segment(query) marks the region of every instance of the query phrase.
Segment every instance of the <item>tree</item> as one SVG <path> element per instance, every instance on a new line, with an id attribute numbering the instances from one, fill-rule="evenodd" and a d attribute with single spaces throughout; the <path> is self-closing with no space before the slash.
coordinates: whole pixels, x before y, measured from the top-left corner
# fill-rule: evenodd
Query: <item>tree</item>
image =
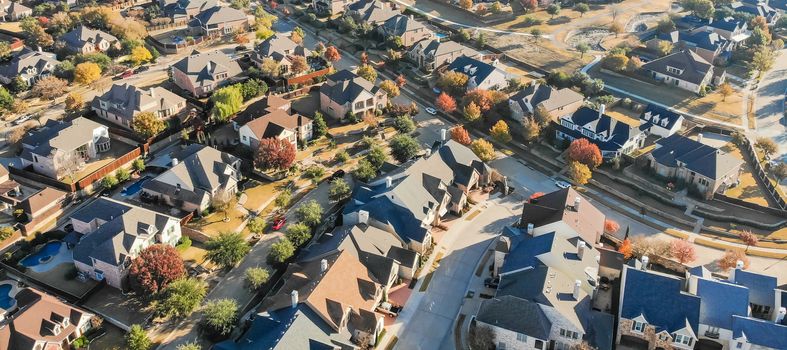
<path id="1" fill-rule="evenodd" d="M 311 239 L 312 235 L 312 229 L 304 223 L 298 222 L 300 223 L 289 224 L 285 231 L 285 237 L 297 247 L 302 245 L 306 243 Z"/>
<path id="2" fill-rule="evenodd" d="M 357 167 L 353 170 L 353 174 L 357 180 L 364 182 L 367 182 L 377 176 L 377 170 L 367 159 L 363 159 L 358 162 Z"/>
<path id="3" fill-rule="evenodd" d="M 240 30 L 235 33 L 233 40 L 236 44 L 240 45 L 244 45 L 250 42 L 250 41 L 247 35 L 244 31 Z"/>
<path id="4" fill-rule="evenodd" d="M 267 269 L 260 267 L 252 267 L 246 269 L 244 277 L 246 283 L 251 290 L 256 290 L 266 283 L 267 283 L 270 277 L 270 273 Z"/>
<path id="5" fill-rule="evenodd" d="M 296 75 L 300 74 L 308 70 L 309 66 L 305 57 L 301 56 L 294 56 L 291 58 L 292 62 L 290 69 L 291 72 Z"/>
<path id="6" fill-rule="evenodd" d="M 0 227 L 0 241 L 3 241 L 9 238 L 14 234 L 16 230 L 14 227 L 10 226 L 3 226 L 5 227 Z"/>
<path id="7" fill-rule="evenodd" d="M 748 45 L 752 47 L 765 46 L 769 44 L 772 38 L 770 33 L 760 28 L 754 28 L 752 31 L 750 36 L 747 41 Z"/>
<path id="8" fill-rule="evenodd" d="M 153 345 L 147 334 L 140 324 L 135 324 L 131 326 L 129 331 L 125 337 L 125 342 L 128 350 L 149 350 Z"/>
<path id="9" fill-rule="evenodd" d="M 456 110 L 457 106 L 456 104 L 456 100 L 452 97 L 444 92 L 441 92 L 437 98 L 435 102 L 435 106 L 439 109 L 447 113 L 450 113 Z"/>
<path id="10" fill-rule="evenodd" d="M 334 156 L 333 160 L 338 164 L 343 164 L 347 162 L 350 158 L 350 157 L 349 153 L 345 150 L 338 150 Z"/>
<path id="11" fill-rule="evenodd" d="M 571 179 L 581 185 L 587 184 L 592 177 L 592 173 L 589 167 L 582 163 L 575 161 L 569 161 L 568 174 Z"/>
<path id="12" fill-rule="evenodd" d="M 295 147 L 289 140 L 283 139 L 268 138 L 260 140 L 257 152 L 255 156 L 255 166 L 262 169 L 272 169 L 279 170 L 288 168 L 292 165 L 296 154 Z"/>
<path id="13" fill-rule="evenodd" d="M 413 132 L 416 128 L 416 124 L 410 116 L 402 115 L 395 118 L 393 126 L 399 132 L 403 134 L 408 134 Z"/>
<path id="14" fill-rule="evenodd" d="M 8 41 L 3 41 L 1 42 L 0 43 L 0 61 L 2 61 L 8 59 L 11 55 L 11 49 Z"/>
<path id="15" fill-rule="evenodd" d="M 101 184 L 103 188 L 107 189 L 111 189 L 115 187 L 118 183 L 117 179 L 114 175 L 111 174 L 104 176 L 101 181 Z"/>
<path id="16" fill-rule="evenodd" d="M 143 159 L 137 158 L 132 163 L 132 168 L 135 170 L 140 172 L 145 170 L 145 166 L 146 167 Z"/>
<path id="17" fill-rule="evenodd" d="M 373 83 L 376 81 L 377 77 L 377 72 L 372 66 L 367 64 L 368 65 L 362 65 L 358 68 L 357 73 L 357 75 Z"/>
<path id="18" fill-rule="evenodd" d="M 476 104 L 479 108 L 481 112 L 486 112 L 492 109 L 496 105 L 501 102 L 505 101 L 509 97 L 504 93 L 499 91 L 495 91 L 480 89 L 474 89 L 467 92 L 464 97 L 463 100 L 465 104 L 472 102 Z"/>
<path id="19" fill-rule="evenodd" d="M 598 146 L 592 143 L 588 140 L 584 138 L 573 140 L 571 143 L 568 150 L 568 156 L 569 160 L 580 162 L 590 168 L 595 168 L 599 166 L 603 160 Z"/>
<path id="20" fill-rule="evenodd" d="M 721 84 L 720 84 L 718 88 L 718 91 L 721 96 L 722 94 L 722 101 L 726 101 L 727 97 L 734 93 L 734 91 L 732 87 L 729 83 L 725 82 Z"/>
<path id="21" fill-rule="evenodd" d="M 146 138 L 149 138 L 159 134 L 166 129 L 166 123 L 155 115 L 153 112 L 141 112 L 133 117 L 131 125 L 132 129 Z"/>
<path id="22" fill-rule="evenodd" d="M 438 77 L 436 82 L 436 86 L 444 92 L 450 95 L 457 95 L 462 93 L 465 89 L 465 87 L 469 78 L 466 74 L 460 72 L 452 71 L 447 71 Z"/>
<path id="23" fill-rule="evenodd" d="M 781 183 L 783 179 L 787 178 L 787 163 L 781 162 L 777 164 L 771 169 L 775 178 L 777 183 Z"/>
<path id="24" fill-rule="evenodd" d="M 98 64 L 91 62 L 84 62 L 76 65 L 74 73 L 74 81 L 77 83 L 86 85 L 94 82 L 98 80 L 101 76 L 101 69 Z"/>
<path id="25" fill-rule="evenodd" d="M 746 244 L 746 248 L 745 252 L 748 252 L 749 247 L 752 246 L 756 246 L 759 242 L 759 238 L 755 234 L 748 230 L 744 230 L 746 231 L 743 231 L 738 234 L 738 238 L 745 244 Z"/>
<path id="26" fill-rule="evenodd" d="M 631 241 L 627 238 L 626 237 L 618 248 L 618 252 L 624 255 L 624 259 L 629 259 L 632 257 L 633 253 L 633 249 Z"/>
<path id="27" fill-rule="evenodd" d="M 210 199 L 210 206 L 213 210 L 220 211 L 224 213 L 224 222 L 229 222 L 228 211 L 232 202 L 232 195 L 227 191 L 223 189 L 219 189 Z"/>
<path id="28" fill-rule="evenodd" d="M 478 158 L 483 161 L 486 162 L 493 160 L 497 157 L 496 156 L 493 145 L 489 142 L 483 139 L 477 139 L 472 141 L 470 145 L 471 149 Z"/>
<path id="29" fill-rule="evenodd" d="M 583 3 L 578 3 L 573 6 L 574 11 L 575 11 L 580 13 L 580 17 L 584 17 L 582 16 L 591 9 L 589 7 L 587 4 Z"/>
<path id="30" fill-rule="evenodd" d="M 696 16 L 705 19 L 711 19 L 715 11 L 714 4 L 709 0 L 694 0 L 694 5 L 692 10 Z"/>
<path id="31" fill-rule="evenodd" d="M 195 342 L 188 342 L 190 343 L 179 344 L 176 348 L 175 350 L 202 350 L 201 346 L 197 343 Z"/>
<path id="32" fill-rule="evenodd" d="M 770 138 L 765 137 L 761 137 L 756 140 L 755 145 L 754 143 L 755 148 L 759 149 L 763 154 L 764 158 L 769 159 L 771 155 L 776 153 L 778 151 L 778 147 L 774 141 Z"/>
<path id="33" fill-rule="evenodd" d="M 766 46 L 762 45 L 755 48 L 755 50 L 751 60 L 750 59 L 748 67 L 750 71 L 757 71 L 758 73 L 757 78 L 759 79 L 763 73 L 771 69 L 773 65 L 775 58 L 775 54 L 772 49 Z"/>
<path id="34" fill-rule="evenodd" d="M 506 143 L 510 142 L 512 138 L 510 134 L 508 125 L 505 121 L 501 119 L 495 124 L 494 124 L 490 130 L 490 135 L 497 141 L 502 143 Z"/>
<path id="35" fill-rule="evenodd" d="M 394 81 L 390 80 L 385 80 L 380 83 L 379 87 L 384 91 L 385 91 L 389 98 L 393 98 L 399 96 L 400 94 L 400 90 L 398 86 Z"/>
<path id="36" fill-rule="evenodd" d="M 602 64 L 605 68 L 618 72 L 623 71 L 626 67 L 629 59 L 626 55 L 621 53 L 613 54 L 608 55 L 603 59 Z"/>
<path id="37" fill-rule="evenodd" d="M 494 14 L 498 14 L 502 12 L 502 5 L 499 1 L 495 1 L 490 8 L 490 11 Z"/>
<path id="38" fill-rule="evenodd" d="M 672 51 L 674 47 L 672 43 L 665 41 L 661 40 L 663 41 L 659 41 L 657 45 L 657 49 L 656 49 L 659 55 L 664 56 L 668 54 Z"/>
<path id="39" fill-rule="evenodd" d="M 373 165 L 376 170 L 380 169 L 387 159 L 387 156 L 383 148 L 376 144 L 374 144 L 369 147 L 369 151 L 367 154 L 366 159 Z"/>
<path id="40" fill-rule="evenodd" d="M 82 110 L 84 106 L 84 100 L 82 94 L 71 93 L 66 97 L 65 102 L 65 110 L 69 113 L 74 113 Z"/>
<path id="41" fill-rule="evenodd" d="M 464 107 L 463 112 L 464 119 L 471 123 L 476 121 L 480 119 L 481 117 L 481 109 L 472 101 Z"/>
<path id="42" fill-rule="evenodd" d="M 348 198 L 351 192 L 351 189 L 348 183 L 342 178 L 338 178 L 331 181 L 329 192 L 329 196 L 332 200 L 336 201 L 340 201 Z"/>
<path id="43" fill-rule="evenodd" d="M 496 338 L 495 332 L 491 328 L 487 326 L 482 326 L 477 323 L 470 326 L 470 331 L 468 335 L 468 339 L 469 343 L 471 349 L 476 350 L 490 350 L 495 349 L 497 343 Z"/>
<path id="44" fill-rule="evenodd" d="M 272 29 L 264 27 L 259 27 L 255 33 L 255 37 L 259 40 L 263 41 L 266 40 L 274 35 L 275 33 Z"/>
<path id="45" fill-rule="evenodd" d="M 399 74 L 396 79 L 396 82 L 397 86 L 401 88 L 405 86 L 406 84 L 406 79 L 403 74 Z"/>
<path id="46" fill-rule="evenodd" d="M 324 58 L 330 62 L 330 63 L 334 63 L 340 60 L 341 56 L 338 50 L 335 46 L 330 46 L 325 49 Z"/>
<path id="47" fill-rule="evenodd" d="M 640 258 L 644 256 L 653 256 L 670 257 L 671 254 L 670 243 L 660 239 L 650 237 L 646 238 L 639 236 L 633 238 L 631 241 L 632 252 L 634 256 Z"/>
<path id="48" fill-rule="evenodd" d="M 323 116 L 321 112 L 315 112 L 313 119 L 313 133 L 315 138 L 319 138 L 327 134 L 328 128 Z"/>
<path id="49" fill-rule="evenodd" d="M 468 10 L 472 9 L 473 5 L 473 1 L 471 0 L 460 0 L 459 3 L 460 7 L 466 10 Z"/>
<path id="50" fill-rule="evenodd" d="M 538 6 L 538 0 L 522 0 L 522 4 L 526 12 L 535 10 Z"/>
<path id="51" fill-rule="evenodd" d="M 390 142 L 391 153 L 394 158 L 401 163 L 403 163 L 411 159 L 416 156 L 421 149 L 417 141 L 412 137 L 408 135 L 404 134 L 400 134 L 393 137 Z"/>
<path id="52" fill-rule="evenodd" d="M 319 181 L 325 174 L 325 170 L 326 169 L 321 166 L 314 164 L 316 165 L 309 166 L 303 173 L 305 177 L 310 179 L 314 181 L 315 183 Z"/>
<path id="53" fill-rule="evenodd" d="M 523 121 L 523 127 L 522 132 L 524 140 L 529 143 L 537 139 L 540 135 L 541 131 L 541 127 L 537 121 L 531 117 L 526 117 Z"/>
<path id="54" fill-rule="evenodd" d="M 191 314 L 200 304 L 206 295 L 207 289 L 207 282 L 196 278 L 187 277 L 172 281 L 162 292 L 162 297 L 160 301 L 156 306 L 159 314 L 168 317 L 184 318 Z"/>
<path id="55" fill-rule="evenodd" d="M 744 263 L 743 269 L 748 269 L 750 264 L 749 259 L 744 251 L 739 249 L 733 249 L 729 250 L 726 250 L 724 254 L 717 262 L 718 267 L 723 271 L 736 268 L 738 260 Z"/>
<path id="56" fill-rule="evenodd" d="M 619 34 L 622 33 L 624 28 L 623 27 L 619 22 L 614 22 L 610 25 L 609 30 L 616 35 L 614 36 L 617 37 L 618 37 Z"/>
<path id="57" fill-rule="evenodd" d="M 465 146 L 470 145 L 472 141 L 468 131 L 462 126 L 458 125 L 450 129 L 451 139 Z"/>
<path id="58" fill-rule="evenodd" d="M 551 19 L 554 19 L 555 16 L 558 15 L 561 9 L 560 5 L 556 3 L 552 3 L 547 7 L 546 11 L 551 17 Z"/>
<path id="59" fill-rule="evenodd" d="M 295 249 L 294 244 L 285 237 L 276 242 L 272 244 L 268 257 L 269 260 L 275 263 L 283 263 L 291 257 L 293 256 Z"/>
<path id="60" fill-rule="evenodd" d="M 290 190 L 289 189 L 285 189 L 278 195 L 274 201 L 274 204 L 279 208 L 283 208 L 287 207 L 290 203 L 292 198 L 292 194 Z"/>
<path id="61" fill-rule="evenodd" d="M 274 78 L 279 77 L 282 71 L 281 67 L 279 62 L 269 57 L 265 57 L 262 61 L 260 65 L 260 70 L 262 74 L 268 77 Z"/>
<path id="62" fill-rule="evenodd" d="M 586 53 L 590 50 L 590 46 L 586 43 L 582 42 L 575 46 L 575 49 L 581 54 L 580 58 L 583 58 L 585 53 Z"/>
<path id="63" fill-rule="evenodd" d="M 206 242 L 206 247 L 207 251 L 205 258 L 215 264 L 226 269 L 236 266 L 246 255 L 250 251 L 250 247 L 241 234 L 237 232 L 222 232 L 216 237 L 212 238 Z"/>
<path id="64" fill-rule="evenodd" d="M 297 44 L 301 44 L 303 41 L 303 36 L 296 31 L 293 31 L 290 36 L 290 40 L 291 40 Z"/>
<path id="65" fill-rule="evenodd" d="M 138 66 L 144 63 L 151 61 L 153 57 L 150 51 L 144 46 L 141 45 L 136 47 L 131 50 L 130 59 L 134 66 Z"/>
<path id="66" fill-rule="evenodd" d="M 678 260 L 681 264 L 685 264 L 696 260 L 696 253 L 694 245 L 686 240 L 680 239 L 674 239 L 670 244 L 670 248 L 671 256 Z"/>
<path id="67" fill-rule="evenodd" d="M 47 76 L 38 80 L 33 87 L 32 91 L 32 95 L 41 97 L 41 98 L 50 100 L 62 95 L 66 89 L 68 84 L 65 80 L 58 78 L 54 76 Z"/>
<path id="68" fill-rule="evenodd" d="M 142 250 L 136 258 L 134 258 L 129 269 L 130 281 L 139 295 L 150 295 L 155 294 L 166 287 L 171 281 L 183 277 L 186 272 L 184 264 L 177 251 L 174 247 L 164 244 L 154 244 Z"/>
<path id="69" fill-rule="evenodd" d="M 618 231 L 620 227 L 620 226 L 615 220 L 609 219 L 605 219 L 604 228 L 605 232 L 608 233 L 614 233 Z"/>
<path id="70" fill-rule="evenodd" d="M 25 17 L 20 22 L 20 28 L 24 33 L 26 38 L 24 43 L 31 47 L 49 47 L 54 44 L 54 40 L 52 36 L 44 30 L 37 18 L 31 17 Z"/>
<path id="71" fill-rule="evenodd" d="M 626 65 L 625 70 L 628 72 L 636 72 L 640 69 L 643 64 L 641 60 L 638 56 L 632 56 L 628 61 Z"/>
<path id="72" fill-rule="evenodd" d="M 322 221 L 323 209 L 321 205 L 315 200 L 309 200 L 297 208 L 295 213 L 299 221 L 303 222 L 310 227 L 315 227 Z"/>
<path id="73" fill-rule="evenodd" d="M 658 31 L 664 34 L 667 34 L 673 32 L 676 28 L 676 26 L 672 19 L 668 17 L 666 17 L 658 21 L 657 27 Z"/>
<path id="74" fill-rule="evenodd" d="M 224 336 L 229 334 L 237 321 L 238 307 L 239 309 L 238 303 L 232 299 L 217 299 L 213 300 L 209 300 L 202 309 L 203 317 L 201 321 L 203 326 L 208 329 L 210 333 L 216 334 Z"/>

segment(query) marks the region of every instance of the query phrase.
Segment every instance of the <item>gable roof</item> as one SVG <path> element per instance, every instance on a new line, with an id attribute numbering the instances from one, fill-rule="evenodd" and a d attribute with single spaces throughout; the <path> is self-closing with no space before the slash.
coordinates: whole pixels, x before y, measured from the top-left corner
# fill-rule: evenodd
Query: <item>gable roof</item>
<path id="1" fill-rule="evenodd" d="M 0 74 L 12 80 L 16 75 L 26 74 L 27 68 L 35 68 L 38 73 L 46 72 L 45 66 L 49 65 L 52 69 L 61 62 L 56 59 L 56 55 L 52 53 L 40 51 L 35 51 L 27 47 L 25 47 L 14 55 L 10 60 L 0 66 Z"/>
<path id="2" fill-rule="evenodd" d="M 675 134 L 656 142 L 657 148 L 651 152 L 652 157 L 660 164 L 670 167 L 678 167 L 679 162 L 689 169 L 711 179 L 718 180 L 731 171 L 737 168 L 744 162 L 715 148 L 683 136 Z"/>
<path id="3" fill-rule="evenodd" d="M 279 34 L 275 34 L 255 47 L 255 53 L 262 58 L 270 57 L 277 61 L 280 61 L 286 57 L 292 55 L 305 57 L 310 55 L 312 53 L 302 45 L 296 43 L 286 36 Z"/>
<path id="4" fill-rule="evenodd" d="M 299 114 L 290 114 L 285 111 L 277 109 L 259 118 L 257 118 L 245 124 L 244 127 L 248 127 L 259 141 L 266 138 L 274 138 L 279 136 L 283 130 L 289 130 L 295 133 L 297 128 L 311 123 L 311 120 Z"/>
<path id="5" fill-rule="evenodd" d="M 377 94 L 380 89 L 371 82 L 363 78 L 348 70 L 345 69 L 332 74 L 327 77 L 327 82 L 320 86 L 320 93 L 325 95 L 334 102 L 341 105 L 355 101 L 362 93 L 368 93 L 373 95 Z"/>
<path id="6" fill-rule="evenodd" d="M 536 199 L 523 204 L 521 223 L 525 225 L 531 223 L 537 227 L 561 221 L 576 231 L 581 239 L 591 245 L 598 243 L 603 232 L 605 215 L 573 188 L 569 187 L 546 194 Z M 579 208 L 573 208 L 576 198 L 580 198 Z"/>
<path id="7" fill-rule="evenodd" d="M 40 210 L 49 206 L 54 203 L 63 201 L 66 197 L 67 193 L 51 187 L 44 187 L 44 188 L 20 202 L 20 207 L 27 213 L 31 215 L 37 214 Z"/>
<path id="8" fill-rule="evenodd" d="M 80 49 L 87 44 L 93 45 L 97 45 L 101 42 L 106 41 L 111 43 L 119 41 L 116 37 L 103 31 L 89 28 L 83 25 L 80 25 L 69 32 L 62 35 L 59 39 L 64 42 L 70 47 L 74 49 Z"/>
<path id="9" fill-rule="evenodd" d="M 348 10 L 354 13 L 357 21 L 375 24 L 382 23 L 399 14 L 399 12 L 394 10 L 386 3 L 380 0 L 359 0 L 349 5 Z"/>
<path id="10" fill-rule="evenodd" d="M 483 82 L 495 71 L 499 69 L 492 65 L 464 55 L 457 58 L 448 66 L 447 70 L 462 73 L 468 76 L 468 81 L 474 81 L 476 85 L 480 85 Z"/>
<path id="11" fill-rule="evenodd" d="M 619 152 L 628 140 L 640 134 L 639 125 L 635 126 L 629 124 L 602 113 L 586 106 L 582 106 L 571 115 L 562 117 L 561 118 L 570 120 L 573 124 L 590 131 L 604 139 L 589 139 L 589 141 L 597 145 L 602 152 Z M 566 127 L 560 123 L 556 123 L 555 127 L 562 132 L 573 137 L 574 139 L 587 138 L 581 131 Z"/>
<path id="12" fill-rule="evenodd" d="M 43 127 L 33 131 L 23 138 L 21 143 L 33 153 L 43 156 L 48 156 L 59 150 L 66 152 L 70 152 L 87 143 L 93 140 L 95 129 L 107 127 L 84 117 L 79 117 L 69 122 L 49 119 Z"/>
<path id="13" fill-rule="evenodd" d="M 699 322 L 714 327 L 725 329 L 732 329 L 732 315 L 747 315 L 749 306 L 749 289 L 722 281 L 702 278 L 698 278 L 696 295 L 701 298 Z"/>
<path id="14" fill-rule="evenodd" d="M 624 276 L 621 295 L 620 316 L 627 319 L 633 319 L 643 315 L 648 324 L 655 326 L 657 333 L 665 330 L 670 333 L 689 327 L 695 335 L 699 330 L 700 298 L 682 291 L 683 281 L 679 278 L 647 270 L 646 271 L 624 266 Z"/>
<path id="15" fill-rule="evenodd" d="M 772 322 L 748 317 L 737 316 L 733 316 L 732 323 L 733 339 L 745 337 L 748 342 L 757 345 L 774 349 L 787 349 L 787 326 L 777 324 Z"/>
<path id="16" fill-rule="evenodd" d="M 215 6 L 202 11 L 193 18 L 189 25 L 192 26 L 208 26 L 230 22 L 248 20 L 247 15 L 241 11 L 230 7 L 220 6 Z"/>
<path id="17" fill-rule="evenodd" d="M 585 96 L 567 88 L 556 89 L 545 84 L 534 83 L 527 86 L 514 95 L 509 98 L 509 100 L 518 103 L 523 111 L 528 111 L 527 105 L 528 101 L 534 110 L 539 105 L 543 105 L 546 110 L 550 111 L 555 110 L 570 104 L 583 101 Z"/>
<path id="18" fill-rule="evenodd" d="M 426 26 L 412 17 L 400 14 L 398 14 L 392 17 L 391 17 L 384 22 L 381 26 L 382 30 L 389 36 L 402 36 L 406 33 L 412 31 L 420 29 L 429 30 Z"/>
<path id="19" fill-rule="evenodd" d="M 740 29 L 744 29 L 747 27 L 747 23 L 744 21 L 740 21 L 735 19 L 731 17 L 729 17 L 722 19 L 718 20 L 714 19 L 710 20 L 707 25 L 713 28 L 719 29 L 732 32 Z"/>
<path id="20" fill-rule="evenodd" d="M 32 349 L 37 341 L 60 343 L 66 340 L 71 333 L 76 330 L 78 323 L 82 321 L 82 317 L 93 317 L 89 313 L 70 305 L 66 304 L 55 297 L 31 288 L 24 288 L 17 293 L 15 297 L 19 311 L 11 317 L 6 326 L 2 327 L 2 336 L 0 336 L 0 349 Z M 70 320 L 68 326 L 63 326 L 63 322 L 66 317 Z M 53 332 L 56 327 L 61 329 L 60 333 Z"/>
<path id="21" fill-rule="evenodd" d="M 123 84 L 114 84 L 107 92 L 100 96 L 96 96 L 93 103 L 93 108 L 101 108 L 99 101 L 104 101 L 110 105 L 106 110 L 114 114 L 130 119 L 135 115 L 142 112 L 156 112 L 176 108 L 178 105 L 185 106 L 186 100 L 178 95 L 162 87 L 152 87 L 148 89 L 142 89 L 124 82 Z"/>
<path id="22" fill-rule="evenodd" d="M 734 283 L 747 287 L 749 291 L 749 302 L 754 304 L 773 307 L 775 306 L 775 291 L 777 287 L 777 280 L 775 277 L 739 269 L 734 270 Z"/>
<path id="23" fill-rule="evenodd" d="M 423 40 L 416 43 L 411 51 L 422 52 L 425 56 L 437 57 L 456 52 L 461 52 L 464 56 L 473 57 L 479 55 L 479 53 L 473 49 L 459 43 L 452 41 L 453 40 L 442 41 L 438 39 L 434 39 L 432 40 Z"/>
<path id="24" fill-rule="evenodd" d="M 19 2 L 6 2 L 0 6 L 0 10 L 2 10 L 3 15 L 13 16 L 18 17 L 23 14 L 32 12 L 32 9 L 24 5 Z"/>
<path id="25" fill-rule="evenodd" d="M 219 50 L 203 53 L 195 52 L 175 63 L 172 67 L 184 73 L 195 87 L 207 85 L 212 85 L 216 82 L 212 79 L 216 74 L 223 73 L 227 73 L 227 78 L 231 78 L 240 74 L 241 70 L 240 66 L 228 56 Z"/>
<path id="26" fill-rule="evenodd" d="M 542 340 L 549 340 L 552 326 L 552 323 L 545 311 L 546 307 L 537 303 L 527 300 L 508 295 L 491 299 L 483 300 L 476 315 L 476 319 L 481 322 Z"/>
<path id="27" fill-rule="evenodd" d="M 654 125 L 669 130 L 673 128 L 677 122 L 683 119 L 682 115 L 659 106 L 652 104 L 648 104 L 641 114 L 639 118 L 641 124 L 640 126 L 640 130 L 647 130 L 654 126 Z"/>
<path id="28" fill-rule="evenodd" d="M 678 79 L 692 83 L 697 85 L 702 84 L 708 74 L 712 74 L 713 70 L 713 66 L 702 57 L 690 50 L 684 50 L 662 57 L 646 63 L 642 67 L 642 69 L 652 71 Z M 679 73 L 667 70 L 667 67 L 671 67 L 676 68 L 683 71 Z"/>

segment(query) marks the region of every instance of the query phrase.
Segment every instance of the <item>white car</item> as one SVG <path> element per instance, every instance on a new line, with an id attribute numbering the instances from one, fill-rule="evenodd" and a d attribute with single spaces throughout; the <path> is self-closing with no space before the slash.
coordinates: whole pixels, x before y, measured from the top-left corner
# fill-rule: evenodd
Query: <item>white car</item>
<path id="1" fill-rule="evenodd" d="M 13 124 L 16 125 L 20 125 L 32 119 L 32 115 L 28 114 L 20 117 L 13 121 Z"/>
<path id="2" fill-rule="evenodd" d="M 425 108 L 425 110 L 428 114 L 432 115 L 436 115 L 437 113 L 437 112 L 434 108 L 430 107 L 426 107 L 428 108 Z"/>
<path id="3" fill-rule="evenodd" d="M 555 185 L 560 188 L 563 189 L 571 187 L 571 184 L 567 182 L 560 180 L 559 180 L 555 182 Z"/>

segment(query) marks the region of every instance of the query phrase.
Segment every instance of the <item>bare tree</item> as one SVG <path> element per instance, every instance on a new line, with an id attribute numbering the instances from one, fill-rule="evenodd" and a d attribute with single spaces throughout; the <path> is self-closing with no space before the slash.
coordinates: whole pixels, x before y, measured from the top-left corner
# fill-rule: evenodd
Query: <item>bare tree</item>
<path id="1" fill-rule="evenodd" d="M 612 22 L 614 23 L 615 22 L 617 17 L 620 13 L 620 8 L 617 6 L 610 6 L 610 14 L 612 18 Z"/>
<path id="2" fill-rule="evenodd" d="M 496 342 L 496 337 L 494 331 L 489 327 L 485 326 L 481 326 L 477 324 L 470 326 L 469 339 L 469 345 L 472 350 L 490 350 L 495 348 Z"/>
<path id="3" fill-rule="evenodd" d="M 56 167 L 60 170 L 58 176 L 68 177 L 71 183 L 75 182 L 76 178 L 76 174 L 81 170 L 84 164 L 84 161 L 79 153 L 75 151 L 63 154 L 60 158 Z"/>
<path id="4" fill-rule="evenodd" d="M 228 210 L 231 204 L 232 198 L 232 194 L 224 189 L 219 189 L 213 196 L 211 199 L 211 207 L 215 210 L 222 211 L 224 214 L 224 222 L 229 221 Z"/>

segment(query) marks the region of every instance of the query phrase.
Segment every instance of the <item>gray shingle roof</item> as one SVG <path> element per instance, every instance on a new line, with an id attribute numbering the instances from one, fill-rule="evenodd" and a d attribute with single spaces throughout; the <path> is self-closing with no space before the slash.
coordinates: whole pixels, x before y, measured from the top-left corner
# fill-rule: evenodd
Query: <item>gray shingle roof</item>
<path id="1" fill-rule="evenodd" d="M 107 92 L 102 95 L 95 97 L 92 106 L 101 109 L 99 101 L 104 101 L 109 104 L 108 112 L 130 119 L 135 115 L 142 112 L 155 112 L 175 108 L 179 105 L 185 107 L 185 99 L 162 87 L 154 87 L 147 89 L 141 89 L 126 83 L 121 84 L 114 84 Z"/>
<path id="2" fill-rule="evenodd" d="M 83 25 L 80 25 L 69 32 L 62 35 L 59 39 L 67 44 L 72 49 L 80 51 L 85 44 L 96 45 L 102 41 L 106 41 L 111 43 L 118 42 L 118 39 L 114 36 L 103 31 L 89 28 Z"/>
<path id="3" fill-rule="evenodd" d="M 573 103 L 582 101 L 584 96 L 568 88 L 556 89 L 544 84 L 533 83 L 529 85 L 510 98 L 510 100 L 518 103 L 523 111 L 527 111 L 526 102 L 529 102 L 534 109 L 541 103 L 549 111 L 551 111 Z"/>
<path id="4" fill-rule="evenodd" d="M 26 71 L 30 68 L 35 68 L 38 76 L 42 73 L 52 71 L 54 67 L 60 63 L 56 58 L 56 54 L 52 53 L 32 50 L 26 47 L 14 55 L 12 59 L 0 67 L 0 75 L 12 79 L 19 75 L 27 75 Z M 49 64 L 49 68 L 45 67 Z"/>
<path id="5" fill-rule="evenodd" d="M 381 27 L 384 32 L 386 36 L 401 36 L 405 33 L 419 29 L 424 29 L 428 30 L 425 25 L 411 17 L 405 15 L 399 14 L 395 16 L 390 18 L 383 23 Z"/>
<path id="6" fill-rule="evenodd" d="M 527 300 L 508 295 L 496 298 L 483 301 L 475 318 L 481 322 L 492 325 L 542 340 L 548 340 L 551 331 L 552 323 L 545 311 L 546 306 Z"/>
<path id="7" fill-rule="evenodd" d="M 66 152 L 75 150 L 75 149 L 92 141 L 94 136 L 93 131 L 98 128 L 106 128 L 106 127 L 91 120 L 82 117 L 78 117 L 70 122 L 52 120 L 48 120 L 44 127 L 29 133 L 29 135 L 22 139 L 21 143 L 31 150 L 35 154 L 47 156 L 58 150 L 62 150 Z"/>
<path id="8" fill-rule="evenodd" d="M 320 92 L 328 97 L 336 103 L 342 105 L 346 103 L 351 102 L 358 98 L 364 91 L 374 95 L 379 91 L 379 87 L 375 86 L 374 84 L 350 71 L 345 69 L 328 76 L 326 83 L 320 86 Z"/>
<path id="9" fill-rule="evenodd" d="M 214 76 L 221 73 L 227 73 L 227 79 L 234 77 L 241 73 L 241 69 L 239 65 L 228 56 L 221 51 L 218 50 L 205 53 L 200 53 L 196 52 L 189 56 L 182 59 L 173 65 L 173 68 L 183 72 L 196 87 L 215 84 Z"/>
<path id="10" fill-rule="evenodd" d="M 357 21 L 373 24 L 378 24 L 386 21 L 400 13 L 394 10 L 386 3 L 380 0 L 360 0 L 348 6 L 348 10 L 353 13 L 354 16 Z"/>
<path id="11" fill-rule="evenodd" d="M 215 6 L 202 11 L 197 15 L 193 19 L 189 24 L 191 26 L 207 26 L 231 22 L 246 20 L 248 19 L 247 15 L 242 11 L 229 7 L 219 6 Z"/>
<path id="12" fill-rule="evenodd" d="M 654 60 L 646 63 L 642 67 L 642 69 L 655 72 L 698 85 L 702 84 L 709 71 L 712 75 L 713 66 L 700 56 L 692 51 L 688 50 L 684 50 Z M 668 66 L 682 70 L 681 74 L 666 70 Z"/>
<path id="13" fill-rule="evenodd" d="M 287 36 L 279 34 L 275 34 L 255 47 L 255 53 L 260 61 L 265 58 L 270 57 L 277 61 L 280 61 L 284 58 L 292 55 L 306 57 L 311 54 L 310 50 L 299 44 L 294 42 Z"/>
<path id="14" fill-rule="evenodd" d="M 678 134 L 674 134 L 664 139 L 657 141 L 658 148 L 654 150 L 651 154 L 656 161 L 661 164 L 670 167 L 677 167 L 679 162 L 685 164 L 685 167 L 711 179 L 718 180 L 731 171 L 739 167 L 743 161 L 714 148 Z"/>

